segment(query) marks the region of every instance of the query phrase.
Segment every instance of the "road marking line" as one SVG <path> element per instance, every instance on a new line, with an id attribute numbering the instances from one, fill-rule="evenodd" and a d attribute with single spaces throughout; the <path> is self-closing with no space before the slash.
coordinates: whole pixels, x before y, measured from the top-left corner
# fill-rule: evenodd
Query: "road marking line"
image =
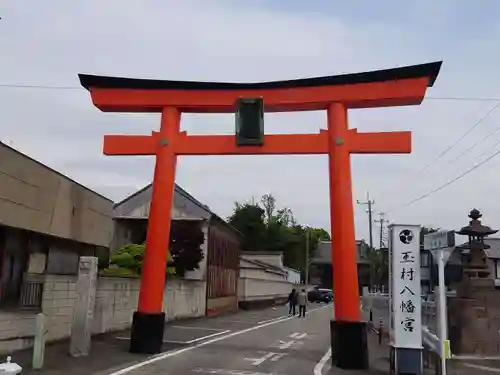
<path id="1" fill-rule="evenodd" d="M 225 375 L 276 375 L 278 374 L 272 373 L 263 373 L 251 371 L 240 370 L 218 369 L 209 369 L 198 368 L 191 370 L 191 372 L 202 373 L 214 374 Z"/>
<path id="2" fill-rule="evenodd" d="M 271 319 L 260 321 L 256 323 L 258 324 L 264 324 L 277 321 L 288 318 L 292 318 L 290 316 L 286 315 L 283 316 Z"/>
<path id="3" fill-rule="evenodd" d="M 188 344 L 194 343 L 205 339 L 221 335 L 231 332 L 231 330 L 223 330 L 225 331 L 215 333 L 191 340 L 186 342 Z"/>
<path id="4" fill-rule="evenodd" d="M 278 321 L 282 319 L 294 318 L 298 318 L 298 315 L 294 316 L 284 315 L 282 316 L 270 319 L 257 322 L 257 324 L 264 324 L 269 322 Z M 311 312 L 327 307 L 331 306 L 333 305 L 325 305 L 309 310 L 308 313 Z"/>
<path id="5" fill-rule="evenodd" d="M 281 342 L 281 345 L 278 346 L 279 349 L 286 349 L 291 347 L 298 342 L 294 341 L 293 339 L 292 341 L 286 342 Z"/>
<path id="6" fill-rule="evenodd" d="M 190 326 L 167 326 L 166 328 L 186 329 L 199 330 L 218 331 L 222 331 L 225 329 L 211 328 L 206 327 Z"/>
<path id="7" fill-rule="evenodd" d="M 278 354 L 271 358 L 270 361 L 271 361 L 275 362 L 279 360 L 286 355 L 288 354 L 286 353 L 280 353 L 282 354 Z"/>
<path id="8" fill-rule="evenodd" d="M 307 335 L 307 333 L 294 333 L 290 335 L 291 338 L 298 339 L 302 339 L 306 337 Z"/>
<path id="9" fill-rule="evenodd" d="M 205 339 L 224 334 L 231 332 L 231 330 L 224 330 L 224 331 L 204 336 L 194 339 L 187 341 L 166 340 L 163 340 L 163 343 L 184 344 L 191 344 Z M 130 340 L 130 337 L 117 336 L 116 339 L 121 340 Z"/>
<path id="10" fill-rule="evenodd" d="M 198 343 L 192 346 L 172 351 L 161 353 L 146 360 L 135 364 L 117 371 L 113 372 L 107 375 L 122 375 L 127 373 L 131 371 L 142 367 L 149 364 L 190 351 L 225 339 L 233 337 L 253 331 L 262 328 L 296 318 L 297 317 L 287 317 L 283 319 L 270 322 L 251 327 L 241 330 L 229 333 L 223 336 L 219 336 L 209 340 Z M 322 309 L 326 307 L 330 307 L 330 305 L 326 305 L 324 306 L 310 310 L 310 312 L 317 311 Z"/>
<path id="11" fill-rule="evenodd" d="M 331 347 L 320 360 L 316 365 L 314 368 L 314 375 L 322 375 L 322 372 L 324 367 L 326 363 L 331 357 Z"/>
<path id="12" fill-rule="evenodd" d="M 473 364 L 467 363 L 462 364 L 467 367 L 481 370 L 485 371 L 494 372 L 500 373 L 500 369 L 498 368 L 494 368 L 486 366 Z"/>
<path id="13" fill-rule="evenodd" d="M 277 354 L 280 354 L 278 353 L 270 352 L 266 354 L 259 358 L 244 358 L 244 360 L 252 362 L 252 365 L 257 366 L 261 365 L 263 363 L 268 359 L 269 359 L 273 357 Z"/>

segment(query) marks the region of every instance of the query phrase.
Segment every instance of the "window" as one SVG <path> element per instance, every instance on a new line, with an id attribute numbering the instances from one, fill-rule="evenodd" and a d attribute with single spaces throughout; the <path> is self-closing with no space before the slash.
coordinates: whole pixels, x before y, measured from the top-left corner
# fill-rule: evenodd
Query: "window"
<path id="1" fill-rule="evenodd" d="M 426 268 L 430 266 L 430 262 L 429 260 L 430 254 L 427 252 L 421 252 L 420 255 L 421 267 L 422 267 Z"/>

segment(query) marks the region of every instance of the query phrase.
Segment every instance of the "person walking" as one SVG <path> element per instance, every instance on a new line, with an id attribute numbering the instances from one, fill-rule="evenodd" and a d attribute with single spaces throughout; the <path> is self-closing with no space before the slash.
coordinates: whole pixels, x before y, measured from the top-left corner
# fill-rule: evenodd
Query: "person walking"
<path id="1" fill-rule="evenodd" d="M 289 311 L 289 316 L 295 316 L 296 314 L 297 296 L 297 292 L 295 288 L 294 287 L 288 297 Z"/>
<path id="2" fill-rule="evenodd" d="M 306 291 L 307 290 L 303 289 L 298 294 L 297 299 L 299 307 L 299 319 L 300 317 L 304 318 L 306 313 L 307 302 L 307 296 Z"/>

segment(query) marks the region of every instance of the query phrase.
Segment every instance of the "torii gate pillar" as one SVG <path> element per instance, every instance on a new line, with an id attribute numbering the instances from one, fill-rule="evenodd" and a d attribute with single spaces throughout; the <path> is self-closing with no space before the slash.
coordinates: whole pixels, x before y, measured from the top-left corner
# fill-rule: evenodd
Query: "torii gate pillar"
<path id="1" fill-rule="evenodd" d="M 329 158 L 329 172 L 333 274 L 333 280 L 335 317 L 331 324 L 332 350 L 333 365 L 345 369 L 364 369 L 368 367 L 368 356 L 366 323 L 361 321 L 356 254 L 350 160 L 351 153 L 411 153 L 411 132 L 361 133 L 348 128 L 347 109 L 410 105 L 420 104 L 428 87 L 433 85 L 441 66 L 440 62 L 379 71 L 287 81 L 243 84 L 148 80 L 80 75 L 81 84 L 90 91 L 94 105 L 103 111 L 116 112 L 158 112 L 162 114 L 160 131 L 144 136 L 104 136 L 104 153 L 108 155 L 155 155 L 156 159 L 151 206 L 138 310 L 134 315 L 130 349 L 134 352 L 154 354 L 162 350 L 165 315 L 163 311 L 163 301 L 171 212 L 174 189 L 176 161 L 178 155 L 308 154 L 327 154 Z M 180 116 L 182 112 L 215 113 L 230 113 L 235 111 L 235 103 L 240 98 L 263 98 L 266 112 L 327 110 L 328 129 L 315 134 L 294 134 L 264 135 L 264 145 L 237 147 L 235 136 L 227 135 L 196 136 L 180 131 Z"/>

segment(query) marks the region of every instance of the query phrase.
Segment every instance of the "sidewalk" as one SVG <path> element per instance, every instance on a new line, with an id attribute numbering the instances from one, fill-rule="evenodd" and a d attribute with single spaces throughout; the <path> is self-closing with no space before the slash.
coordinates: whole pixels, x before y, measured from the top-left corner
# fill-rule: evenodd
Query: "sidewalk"
<path id="1" fill-rule="evenodd" d="M 69 355 L 69 340 L 64 340 L 54 343 L 48 344 L 45 349 L 45 355 L 44 366 L 42 370 L 34 370 L 31 368 L 32 358 L 32 348 L 12 353 L 12 361 L 23 367 L 22 375 L 65 375 L 69 374 L 76 375 L 86 375 L 123 365 L 129 363 L 131 364 L 148 357 L 147 355 L 133 354 L 128 352 L 129 341 L 116 339 L 116 337 L 129 335 L 130 331 L 122 331 L 92 337 L 91 350 L 89 356 L 76 358 Z M 175 349 L 181 344 L 164 344 L 164 351 Z"/>
<path id="2" fill-rule="evenodd" d="M 69 374 L 76 375 L 87 375 L 111 371 L 132 365 L 149 357 L 151 355 L 133 354 L 129 352 L 129 344 L 130 330 L 97 335 L 92 337 L 91 349 L 89 356 L 76 358 L 69 355 L 69 339 L 64 340 L 46 345 L 45 352 L 44 366 L 42 370 L 35 370 L 31 369 L 32 357 L 32 348 L 12 353 L 12 361 L 23 367 L 22 375 L 65 375 Z M 283 309 L 257 309 L 246 311 L 240 311 L 233 313 L 222 314 L 217 316 L 186 319 L 168 322 L 165 326 L 163 352 L 184 348 L 228 332 L 240 330 L 270 320 L 274 320 L 284 315 Z M 7 355 L 0 357 L 0 362 L 4 362 Z"/>

